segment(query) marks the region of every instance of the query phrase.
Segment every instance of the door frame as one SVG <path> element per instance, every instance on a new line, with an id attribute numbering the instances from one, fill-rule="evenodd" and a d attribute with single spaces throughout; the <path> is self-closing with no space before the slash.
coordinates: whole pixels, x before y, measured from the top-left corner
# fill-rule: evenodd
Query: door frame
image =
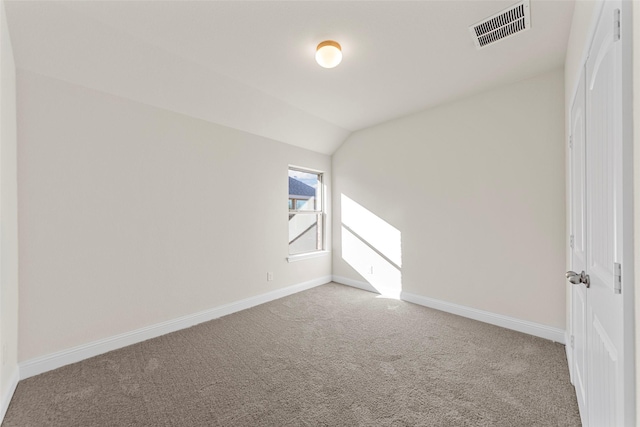
<path id="1" fill-rule="evenodd" d="M 623 139 L 622 145 L 623 227 L 625 231 L 622 244 L 623 248 L 622 279 L 624 329 L 623 334 L 625 345 L 623 354 L 625 375 L 633 380 L 625 381 L 625 425 L 636 425 L 636 386 L 635 315 L 634 227 L 634 197 L 633 144 L 633 59 L 632 2 L 623 0 L 621 7 L 622 77 L 622 120 L 623 124 L 622 135 Z"/>

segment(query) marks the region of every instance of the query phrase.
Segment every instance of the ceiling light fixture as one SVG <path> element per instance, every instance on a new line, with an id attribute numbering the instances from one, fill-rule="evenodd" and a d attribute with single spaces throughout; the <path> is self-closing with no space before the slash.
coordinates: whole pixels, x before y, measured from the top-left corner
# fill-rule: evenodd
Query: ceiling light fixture
<path id="1" fill-rule="evenodd" d="M 340 44 L 334 41 L 328 40 L 322 42 L 317 46 L 316 55 L 315 57 L 318 64 L 325 68 L 334 68 L 340 63 L 342 59 L 342 55 L 341 48 Z"/>

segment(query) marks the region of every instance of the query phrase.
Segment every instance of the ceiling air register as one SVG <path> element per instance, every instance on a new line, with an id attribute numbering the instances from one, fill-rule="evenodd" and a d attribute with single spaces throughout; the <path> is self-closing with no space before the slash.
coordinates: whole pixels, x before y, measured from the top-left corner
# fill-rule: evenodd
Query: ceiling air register
<path id="1" fill-rule="evenodd" d="M 484 20 L 469 27 L 471 33 L 476 47 L 479 49 L 520 32 L 530 28 L 530 13 L 529 0 L 524 0 Z"/>

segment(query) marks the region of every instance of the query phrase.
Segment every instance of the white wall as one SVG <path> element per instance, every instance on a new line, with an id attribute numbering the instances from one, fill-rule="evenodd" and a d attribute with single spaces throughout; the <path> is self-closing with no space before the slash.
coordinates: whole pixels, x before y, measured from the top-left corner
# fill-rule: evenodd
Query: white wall
<path id="1" fill-rule="evenodd" d="M 334 231 L 333 274 L 355 280 L 374 282 L 376 274 L 359 274 L 343 257 L 342 244 L 354 241 L 353 236 L 342 239 L 341 199 L 344 195 L 388 224 L 373 226 L 384 230 L 392 242 L 397 231 L 401 240 L 401 256 L 383 242 L 372 244 L 380 251 L 399 261 L 402 290 L 411 293 L 563 329 L 565 325 L 564 250 L 565 239 L 564 132 L 564 100 L 563 71 L 559 69 L 534 78 L 354 133 L 333 156 Z"/>
<path id="2" fill-rule="evenodd" d="M 4 415 L 3 411 L 10 398 L 18 373 L 17 357 L 18 347 L 18 267 L 17 195 L 16 124 L 16 80 L 13 53 L 5 17 L 4 2 L 0 2 L 0 361 L 0 422 Z"/>
<path id="3" fill-rule="evenodd" d="M 331 157 L 28 72 L 18 69 L 18 83 L 20 267 L 19 360 L 23 361 L 61 350 L 331 274 L 331 259 L 327 256 L 288 264 L 288 164 L 293 164 L 327 172 L 330 179 Z M 267 271 L 274 271 L 274 281 L 266 282 Z"/>

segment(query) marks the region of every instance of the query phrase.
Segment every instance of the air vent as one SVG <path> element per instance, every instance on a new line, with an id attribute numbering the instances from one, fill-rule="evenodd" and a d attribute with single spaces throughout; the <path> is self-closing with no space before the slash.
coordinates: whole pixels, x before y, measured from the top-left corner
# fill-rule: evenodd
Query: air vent
<path id="1" fill-rule="evenodd" d="M 529 0 L 524 0 L 484 20 L 469 27 L 471 33 L 476 47 L 479 49 L 511 36 L 517 33 L 530 28 L 530 19 Z"/>

